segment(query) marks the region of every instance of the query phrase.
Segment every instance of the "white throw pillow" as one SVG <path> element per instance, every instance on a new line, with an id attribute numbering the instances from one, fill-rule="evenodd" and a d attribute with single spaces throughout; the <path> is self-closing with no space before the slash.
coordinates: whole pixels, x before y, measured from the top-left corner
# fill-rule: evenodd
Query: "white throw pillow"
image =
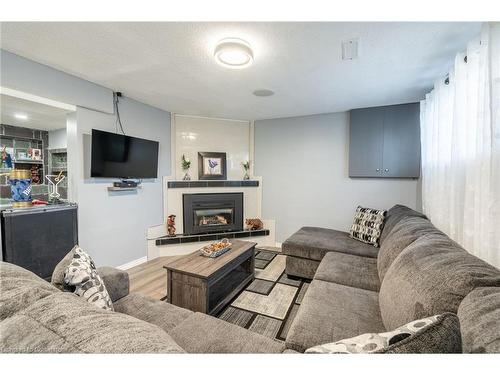
<path id="1" fill-rule="evenodd" d="M 73 258 L 71 262 L 67 267 L 64 273 L 64 282 L 67 286 L 74 287 L 74 293 L 79 296 L 84 298 L 89 302 L 103 309 L 113 311 L 113 305 L 104 283 L 97 271 L 94 263 L 91 257 L 83 250 L 79 246 L 75 246 Z"/>

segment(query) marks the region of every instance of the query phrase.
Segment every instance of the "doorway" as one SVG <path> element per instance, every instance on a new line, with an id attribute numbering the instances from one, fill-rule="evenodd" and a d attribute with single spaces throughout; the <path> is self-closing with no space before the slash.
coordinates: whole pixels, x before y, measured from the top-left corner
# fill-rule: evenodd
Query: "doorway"
<path id="1" fill-rule="evenodd" d="M 26 175 L 31 178 L 31 194 L 34 202 L 49 202 L 50 180 L 57 178 L 60 201 L 69 201 L 68 176 L 68 165 L 67 118 L 74 110 L 51 105 L 44 103 L 2 93 L 0 99 L 0 206 L 7 206 L 11 204 L 11 191 L 7 175 L 13 170 L 24 170 Z"/>

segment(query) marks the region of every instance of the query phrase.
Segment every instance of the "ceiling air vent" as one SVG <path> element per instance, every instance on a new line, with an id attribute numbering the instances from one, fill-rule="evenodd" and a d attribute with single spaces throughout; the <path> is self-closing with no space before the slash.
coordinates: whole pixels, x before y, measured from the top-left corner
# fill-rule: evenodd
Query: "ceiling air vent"
<path id="1" fill-rule="evenodd" d="M 342 60 L 353 60 L 358 58 L 358 40 L 356 37 L 355 39 L 351 39 L 343 41 L 342 44 Z"/>

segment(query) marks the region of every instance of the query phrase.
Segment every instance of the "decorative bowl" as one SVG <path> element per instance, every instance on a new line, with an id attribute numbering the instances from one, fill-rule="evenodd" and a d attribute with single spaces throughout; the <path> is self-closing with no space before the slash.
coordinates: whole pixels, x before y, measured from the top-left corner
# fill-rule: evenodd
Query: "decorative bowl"
<path id="1" fill-rule="evenodd" d="M 215 258 L 225 253 L 231 249 L 231 245 L 232 245 L 227 238 L 225 238 L 220 241 L 211 244 L 204 247 L 200 249 L 201 254 L 206 257 Z"/>

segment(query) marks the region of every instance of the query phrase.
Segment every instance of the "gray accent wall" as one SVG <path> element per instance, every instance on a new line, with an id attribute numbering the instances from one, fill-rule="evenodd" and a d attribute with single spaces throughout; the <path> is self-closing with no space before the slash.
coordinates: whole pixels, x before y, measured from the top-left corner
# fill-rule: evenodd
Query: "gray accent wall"
<path id="1" fill-rule="evenodd" d="M 348 172 L 349 136 L 349 114 L 345 112 L 300 117 L 255 121 L 255 175 L 262 176 L 263 195 L 262 214 L 263 218 L 276 220 L 276 234 L 278 242 L 282 242 L 302 226 L 317 226 L 346 231 L 350 228 L 355 210 L 358 205 L 387 210 L 395 204 L 403 204 L 415 209 L 417 205 L 417 180 L 366 178 L 349 179 Z"/>
<path id="2" fill-rule="evenodd" d="M 115 179 L 90 178 L 91 128 L 113 132 L 115 131 L 115 116 L 78 107 L 76 115 L 77 131 L 77 143 L 79 147 L 79 167 L 83 168 L 78 172 L 82 178 L 77 178 L 77 200 L 79 204 L 79 223 L 80 245 L 92 255 L 97 264 L 118 266 L 147 255 L 147 228 L 163 223 L 162 176 L 170 175 L 170 114 L 127 98 L 121 98 L 120 103 L 120 111 L 123 127 L 127 135 L 160 141 L 158 174 L 159 178 L 143 180 L 141 187 L 135 191 L 115 192 L 108 192 L 107 188 Z"/>
<path id="3" fill-rule="evenodd" d="M 125 97 L 120 100 L 120 112 L 124 129 L 128 135 L 159 141 L 160 145 L 158 178 L 144 181 L 142 187 L 135 192 L 108 193 L 107 188 L 113 180 L 89 178 L 89 168 L 90 136 L 92 127 L 107 131 L 115 131 L 115 117 L 113 113 L 113 99 L 111 90 L 2 50 L 0 50 L 2 86 L 77 106 L 77 111 L 68 115 L 67 125 L 68 162 L 70 196 L 79 206 L 78 216 L 80 245 L 90 253 L 97 265 L 118 266 L 147 256 L 147 230 L 150 226 L 161 224 L 163 220 L 162 176 L 170 175 L 170 113 Z"/>

